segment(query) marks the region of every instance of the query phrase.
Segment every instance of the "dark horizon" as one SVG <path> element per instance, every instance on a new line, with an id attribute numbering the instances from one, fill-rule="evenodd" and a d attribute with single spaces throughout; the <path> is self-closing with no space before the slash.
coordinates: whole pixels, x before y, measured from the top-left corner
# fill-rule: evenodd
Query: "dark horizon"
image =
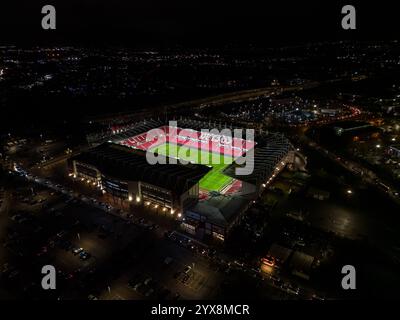
<path id="1" fill-rule="evenodd" d="M 244 46 L 251 44 L 260 47 L 264 47 L 310 41 L 333 40 L 362 40 L 393 39 L 397 37 L 400 24 L 396 16 L 396 5 L 392 2 L 385 1 L 378 7 L 365 3 L 352 2 L 357 11 L 357 30 L 342 30 L 340 24 L 342 16 L 341 7 L 348 3 L 340 2 L 323 3 L 313 0 L 303 4 L 293 1 L 287 1 L 276 3 L 259 3 L 251 1 L 241 5 L 232 3 L 221 2 L 217 4 L 207 1 L 186 3 L 182 1 L 164 2 L 156 0 L 136 3 L 127 3 L 123 1 L 72 1 L 66 2 L 54 1 L 50 2 L 17 0 L 10 4 L 1 4 L 1 11 L 6 13 L 0 22 L 0 44 L 31 45 L 107 45 L 164 47 L 177 46 L 210 47 L 230 44 Z M 42 15 L 40 11 L 43 4 L 53 4 L 57 11 L 57 30 L 42 30 L 40 24 Z"/>

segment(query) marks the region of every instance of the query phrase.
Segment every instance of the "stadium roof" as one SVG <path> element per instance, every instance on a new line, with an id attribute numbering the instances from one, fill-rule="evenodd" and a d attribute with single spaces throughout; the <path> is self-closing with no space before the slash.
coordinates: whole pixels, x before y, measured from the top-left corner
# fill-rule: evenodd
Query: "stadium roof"
<path id="1" fill-rule="evenodd" d="M 118 179 L 129 181 L 139 181 L 155 185 L 169 190 L 173 190 L 175 194 L 180 194 L 195 185 L 211 168 L 201 165 L 189 164 L 185 165 L 181 164 L 156 164 L 152 165 L 147 162 L 145 152 L 118 145 L 113 143 L 105 143 L 70 159 L 94 166 L 102 173 Z"/>
<path id="2" fill-rule="evenodd" d="M 266 146 L 255 148 L 253 160 L 250 156 L 247 161 L 252 161 L 254 170 L 250 175 L 235 175 L 235 163 L 224 170 L 224 174 L 228 175 L 236 179 L 252 183 L 257 183 L 257 181 L 266 181 L 274 172 L 276 166 L 293 148 L 288 139 L 281 134 L 276 133 L 274 134 L 270 134 L 265 139 Z"/>
<path id="3" fill-rule="evenodd" d="M 250 200 L 241 197 L 237 197 L 220 195 L 198 203 L 192 208 L 189 210 L 200 215 L 207 218 L 208 221 L 212 223 L 223 227 L 231 224 L 239 212 L 243 209 L 249 204 Z"/>

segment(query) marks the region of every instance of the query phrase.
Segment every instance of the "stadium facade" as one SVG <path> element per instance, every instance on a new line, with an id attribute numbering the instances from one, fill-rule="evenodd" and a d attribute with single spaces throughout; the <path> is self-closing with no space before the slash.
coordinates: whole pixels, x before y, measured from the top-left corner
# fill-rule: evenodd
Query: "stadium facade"
<path id="1" fill-rule="evenodd" d="M 203 135 L 199 133 L 205 129 L 212 129 L 221 132 L 225 129 L 241 129 L 234 126 L 216 122 L 181 119 L 177 121 L 179 127 L 172 130 L 166 123 L 154 120 L 146 121 L 124 127 L 120 126 L 108 134 L 102 134 L 91 140 L 93 148 L 69 160 L 70 176 L 96 186 L 106 193 L 123 200 L 129 201 L 135 204 L 151 203 L 169 209 L 173 213 L 179 213 L 179 217 L 182 221 L 181 228 L 187 232 L 200 238 L 208 237 L 223 240 L 253 202 L 284 167 L 294 163 L 294 149 L 286 138 L 280 134 L 274 134 L 261 131 L 257 132 L 253 141 L 242 140 L 233 142 L 222 135 Z M 189 141 L 189 148 L 201 148 L 204 143 L 211 147 L 210 153 L 226 152 L 234 158 L 253 149 L 254 156 L 246 160 L 252 162 L 253 169 L 251 174 L 243 176 L 236 175 L 238 165 L 234 161 L 228 165 L 213 167 L 199 163 L 192 158 L 189 164 L 169 163 L 169 155 L 158 154 L 159 157 L 165 157 L 166 164 L 150 164 L 146 158 L 146 153 L 155 143 L 145 135 L 153 129 L 167 130 L 163 141 L 158 141 L 157 146 L 174 143 L 181 144 Z M 216 140 L 218 147 L 212 145 Z M 189 127 L 188 131 L 180 129 Z"/>
<path id="2" fill-rule="evenodd" d="M 158 165 L 152 165 L 147 162 L 145 152 L 128 148 L 114 143 L 104 143 L 71 159 L 69 163 L 70 174 L 75 178 L 97 186 L 106 193 L 123 200 L 139 202 L 150 202 L 177 212 L 183 211 L 191 205 L 197 202 L 199 190 L 198 181 L 211 169 L 205 166 L 172 164 Z"/>

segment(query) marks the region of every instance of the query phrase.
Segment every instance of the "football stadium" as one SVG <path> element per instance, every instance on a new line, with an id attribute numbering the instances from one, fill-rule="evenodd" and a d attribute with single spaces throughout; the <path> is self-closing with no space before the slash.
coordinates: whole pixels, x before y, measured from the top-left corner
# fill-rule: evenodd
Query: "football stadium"
<path id="1" fill-rule="evenodd" d="M 189 163 L 209 166 L 210 170 L 199 182 L 199 188 L 204 191 L 210 191 L 221 192 L 235 180 L 224 173 L 224 169 L 233 163 L 236 158 L 243 155 L 254 147 L 254 142 L 225 135 L 210 133 L 208 130 L 200 132 L 196 130 L 169 126 L 163 126 L 147 132 L 117 142 L 117 143 L 134 149 L 138 149 L 155 154 L 178 160 L 179 163 Z"/>
<path id="2" fill-rule="evenodd" d="M 111 127 L 108 133 L 90 137 L 91 149 L 70 159 L 69 164 L 70 175 L 74 178 L 97 186 L 104 193 L 132 203 L 132 205 L 153 205 L 169 211 L 172 217 L 182 220 L 182 229 L 191 234 L 203 238 L 208 235 L 213 238 L 224 240 L 229 231 L 251 204 L 279 173 L 283 168 L 294 163 L 294 151 L 289 141 L 281 134 L 259 131 L 251 138 L 230 134 L 238 129 L 245 130 L 232 125 L 181 118 L 180 120 L 166 123 L 158 120 L 143 121 L 125 126 Z M 245 175 L 238 175 L 236 168 L 244 167 L 239 158 L 251 164 L 252 171 Z"/>

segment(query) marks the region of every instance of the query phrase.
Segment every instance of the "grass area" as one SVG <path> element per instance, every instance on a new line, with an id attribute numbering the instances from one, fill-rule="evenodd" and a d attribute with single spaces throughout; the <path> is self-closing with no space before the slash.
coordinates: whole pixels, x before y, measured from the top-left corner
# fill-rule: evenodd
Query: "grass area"
<path id="1" fill-rule="evenodd" d="M 165 144 L 152 148 L 150 151 L 166 156 L 181 159 L 193 163 L 211 166 L 212 168 L 200 181 L 200 188 L 210 191 L 218 191 L 231 182 L 232 178 L 223 174 L 222 172 L 226 167 L 232 163 L 233 159 L 230 157 L 201 150 L 188 148 L 188 147 L 165 143 Z"/>

